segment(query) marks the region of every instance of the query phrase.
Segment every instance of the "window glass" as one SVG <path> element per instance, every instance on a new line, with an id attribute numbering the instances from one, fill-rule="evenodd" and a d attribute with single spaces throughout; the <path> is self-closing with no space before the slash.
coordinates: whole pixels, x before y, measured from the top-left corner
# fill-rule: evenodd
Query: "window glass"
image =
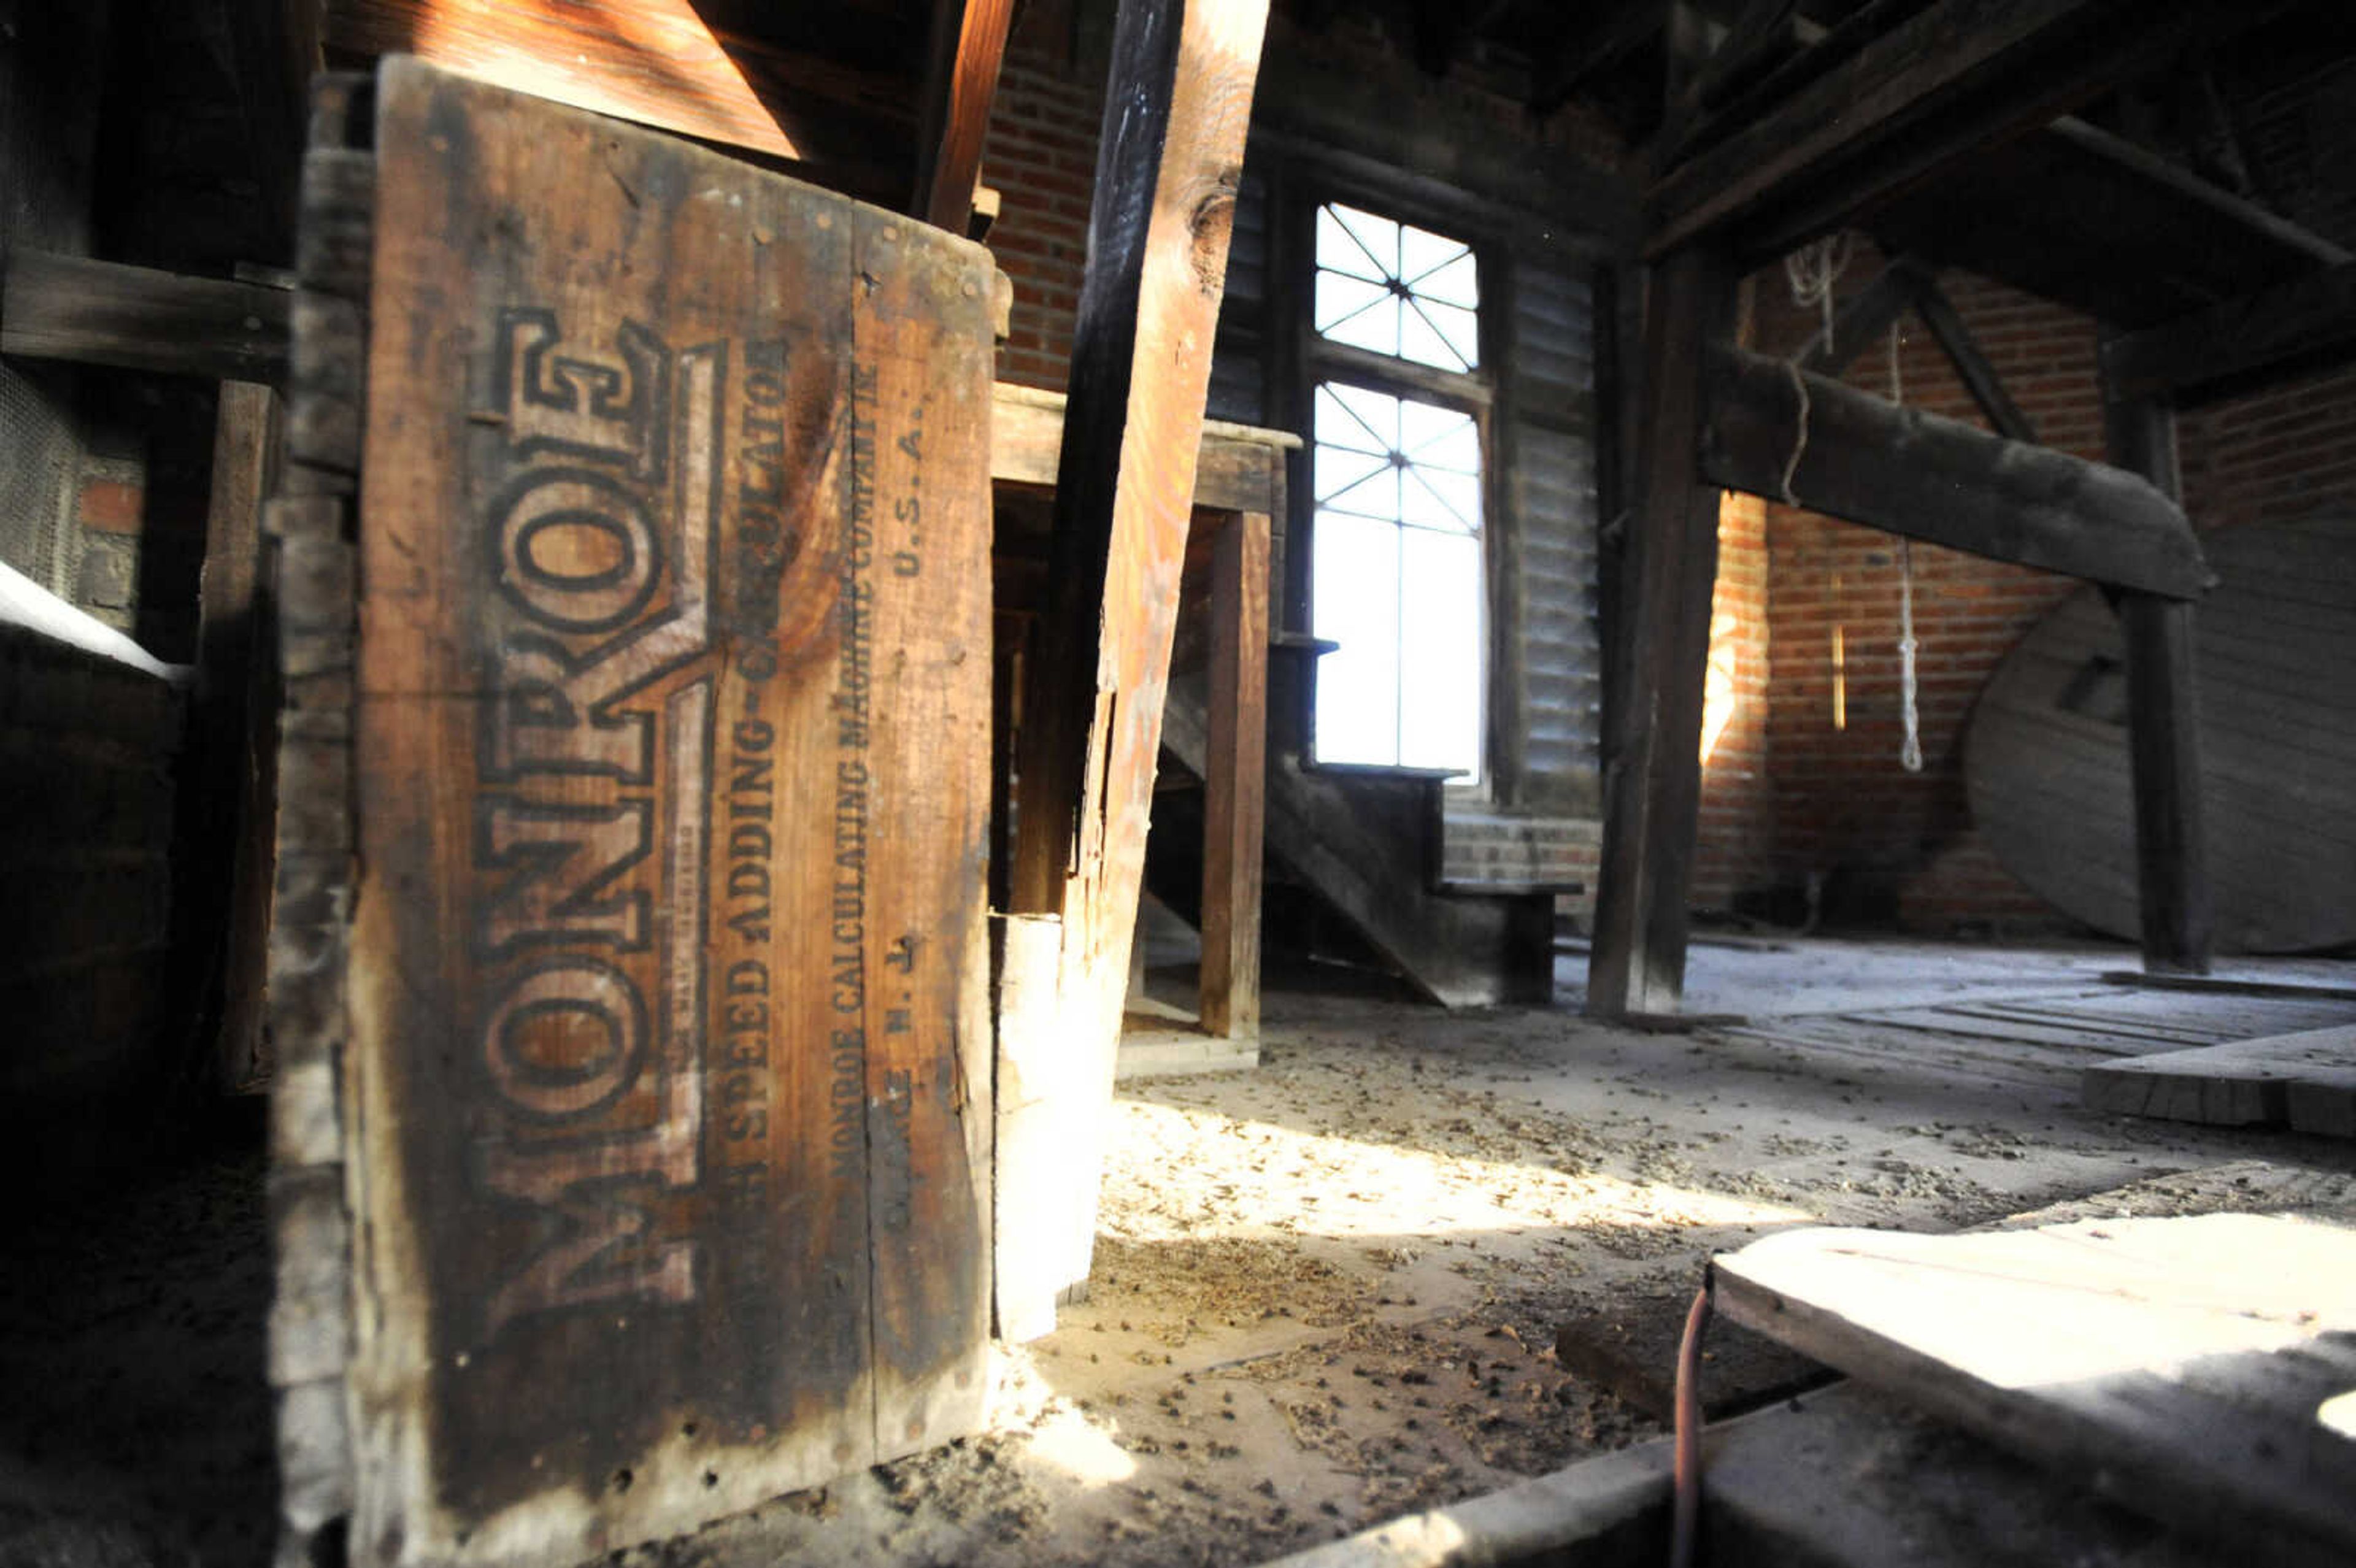
<path id="1" fill-rule="evenodd" d="M 1483 613 L 1480 432 L 1472 415 L 1438 404 L 1336 382 L 1325 382 L 1314 394 L 1312 471 L 1315 508 L 1312 580 L 1315 635 L 1341 645 L 1320 660 L 1316 692 L 1316 753 L 1321 762 L 1452 769 L 1477 776 L 1482 745 Z"/>
<path id="2" fill-rule="evenodd" d="M 1478 293 L 1477 265 L 1468 245 L 1440 235 L 1333 202 L 1319 208 L 1316 225 L 1313 326 L 1329 340 L 1451 371 L 1471 371 L 1479 362 L 1477 323 Z"/>

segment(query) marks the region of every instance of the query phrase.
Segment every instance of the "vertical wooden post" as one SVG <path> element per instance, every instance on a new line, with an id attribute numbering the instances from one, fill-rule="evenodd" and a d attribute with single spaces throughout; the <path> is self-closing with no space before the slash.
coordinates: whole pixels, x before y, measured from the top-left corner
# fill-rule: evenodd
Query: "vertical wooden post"
<path id="1" fill-rule="evenodd" d="M 1259 1022 L 1259 935 L 1267 727 L 1266 689 L 1269 603 L 1269 560 L 1270 517 L 1265 513 L 1244 512 L 1226 516 L 1214 552 L 1204 869 L 1201 909 L 1202 959 L 1199 984 L 1201 1026 L 1211 1036 L 1233 1040 L 1257 1038 Z"/>
<path id="2" fill-rule="evenodd" d="M 198 732 L 205 779 L 208 863 L 216 884 L 227 889 L 228 909 L 218 928 L 220 1009 L 216 1065 L 222 1088 L 251 1088 L 267 1072 L 262 1039 L 273 825 L 275 671 L 259 639 L 262 504 L 275 486 L 280 411 L 277 392 L 258 383 L 226 381 L 220 384 L 212 480 L 199 592 Z"/>
<path id="3" fill-rule="evenodd" d="M 1062 917 L 1057 1019 L 1061 1067 L 1085 1087 L 1081 1114 L 1061 1136 L 1070 1182 L 1087 1196 L 1076 1257 L 1085 1270 L 1134 925 L 1213 344 L 1268 0 L 1122 0 L 1116 23 L 1059 466 L 1045 609 L 1024 675 L 1010 912 Z"/>
<path id="4" fill-rule="evenodd" d="M 2193 661 L 2193 604 L 2136 591 L 2122 591 L 2116 599 L 2126 654 L 2129 740 L 2135 805 L 2142 956 L 2147 972 L 2207 974 L 2211 965 L 2212 921 L 2202 816 L 2200 748 Z M 2173 499 L 2180 488 L 2173 409 L 2155 398 L 2122 399 L 2104 389 L 2105 446 L 2112 464 L 2142 475 Z"/>
<path id="5" fill-rule="evenodd" d="M 1717 548 L 1719 494 L 1698 473 L 1704 350 L 1726 327 L 1734 290 L 1734 269 L 1721 254 L 1689 247 L 1667 256 L 1647 274 L 1640 451 L 1630 537 L 1630 617 L 1605 786 L 1605 826 L 1587 1010 L 1599 1018 L 1676 1010 L 1681 997 L 1687 924 L 1687 902 L 1700 786 L 1699 742 Z"/>

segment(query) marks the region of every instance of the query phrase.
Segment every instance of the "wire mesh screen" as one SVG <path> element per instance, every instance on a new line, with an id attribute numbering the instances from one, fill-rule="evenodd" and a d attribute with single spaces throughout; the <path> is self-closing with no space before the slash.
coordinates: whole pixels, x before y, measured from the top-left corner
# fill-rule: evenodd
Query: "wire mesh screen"
<path id="1" fill-rule="evenodd" d="M 0 560 L 62 598 L 74 599 L 74 577 L 79 566 L 76 532 L 61 526 L 80 450 L 61 391 L 37 372 L 29 376 L 14 365 L 0 364 Z"/>

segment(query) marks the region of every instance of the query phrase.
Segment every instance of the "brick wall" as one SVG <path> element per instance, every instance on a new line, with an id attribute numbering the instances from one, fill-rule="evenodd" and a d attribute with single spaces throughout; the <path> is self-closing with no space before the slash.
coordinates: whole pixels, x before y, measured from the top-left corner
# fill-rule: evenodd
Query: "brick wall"
<path id="1" fill-rule="evenodd" d="M 1772 826 L 1772 851 L 1744 858 L 1752 894 L 1770 887 L 1794 892 L 1819 878 L 1827 920 L 1935 931 L 2047 926 L 2059 918 L 1988 856 L 1972 827 L 1961 776 L 1962 744 L 1972 705 L 1989 672 L 2025 631 L 2074 587 L 2071 581 L 1925 544 L 1911 547 L 1922 773 L 1901 768 L 1901 547 L 1892 536 L 1777 504 L 1764 506 L 1770 670 L 1764 743 Z M 1940 280 L 2012 395 L 2049 445 L 2098 460 L 2102 443 L 2094 326 L 2085 317 L 1983 279 L 1952 272 Z M 1917 318 L 1902 318 L 1897 379 L 1909 404 L 1987 427 L 1969 394 Z M 1818 325 L 1794 303 L 1780 268 L 1758 277 L 1758 340 L 1764 352 L 1789 353 Z M 1884 397 L 1892 382 L 1885 342 L 1860 353 L 1845 379 Z M 1862 245 L 1839 282 L 1842 297 L 1867 284 L 1882 261 Z M 1702 863 L 1725 856 L 1712 846 Z"/>
<path id="2" fill-rule="evenodd" d="M 1962 782 L 1962 747 L 1974 700 L 2003 655 L 2077 585 L 2070 581 L 1926 545 L 1912 546 L 1922 773 L 1910 776 L 1900 768 L 1899 542 L 1891 537 L 1798 509 L 1765 506 L 1768 686 L 1763 741 L 1768 855 L 1751 849 L 1763 810 L 1747 783 L 1758 753 L 1751 746 L 1714 762 L 1707 775 L 1696 900 L 1703 905 L 1823 878 L 1827 917 L 1935 933 L 2053 930 L 2069 924 L 1997 863 L 1973 827 Z M 2187 509 L 2202 530 L 2356 508 L 2356 370 L 2343 368 L 2183 415 L 2179 428 Z M 2087 317 L 1969 274 L 1945 273 L 1940 282 L 2045 443 L 2095 461 L 2103 456 L 2094 324 Z M 1902 323 L 1899 377 L 1908 402 L 1986 427 L 1968 394 L 1917 319 Z M 1815 318 L 1794 307 L 1779 270 L 1759 277 L 1758 343 L 1765 352 L 1787 353 L 1815 327 Z M 1740 592 L 1721 585 L 1718 606 L 1752 604 L 1753 557 L 1724 519 L 1720 546 Z M 1849 368 L 1848 382 L 1884 396 L 1890 387 L 1887 351 L 1876 344 Z M 1853 260 L 1842 290 L 1861 288 L 1880 264 L 1869 250 Z"/>
<path id="3" fill-rule="evenodd" d="M 2197 525 L 2206 529 L 2303 518 L 2331 511 L 2356 511 L 2356 365 L 2299 378 L 2239 400 L 2186 412 L 2179 417 L 2179 453 L 2188 507 Z"/>
<path id="4" fill-rule="evenodd" d="M 1001 210 L 989 235 L 990 249 L 1015 288 L 1009 340 L 1001 352 L 998 373 L 1002 379 L 1060 390 L 1066 383 L 1079 285 L 1085 264 L 1087 220 L 1103 98 L 1104 69 L 1082 68 L 1070 16 L 1059 5 L 1026 6 L 1009 42 L 985 146 L 982 179 L 1001 193 Z"/>
<path id="5" fill-rule="evenodd" d="M 1701 909 L 1726 909 L 1739 894 L 1773 880 L 1774 815 L 1769 746 L 1772 633 L 1769 611 L 1770 567 L 1764 504 L 1753 497 L 1728 493 L 1721 500 L 1719 528 L 1719 567 L 1714 591 L 1703 731 L 1703 781 L 1692 900 Z"/>

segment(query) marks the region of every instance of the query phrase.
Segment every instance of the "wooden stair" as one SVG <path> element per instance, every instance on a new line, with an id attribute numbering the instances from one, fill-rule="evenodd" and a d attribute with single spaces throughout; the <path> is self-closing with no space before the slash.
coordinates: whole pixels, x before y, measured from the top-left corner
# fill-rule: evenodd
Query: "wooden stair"
<path id="1" fill-rule="evenodd" d="M 1271 646 L 1265 846 L 1271 885 L 1289 881 L 1305 888 L 1428 999 L 1450 1008 L 1505 1004 L 1543 1005 L 1552 998 L 1552 898 L 1549 893 L 1469 894 L 1439 891 L 1436 874 L 1445 774 L 1422 771 L 1317 768 L 1304 754 L 1301 698 L 1317 647 L 1304 640 L 1278 638 Z M 1163 714 L 1162 759 L 1197 780 L 1207 767 L 1207 724 L 1200 682 L 1183 675 L 1173 677 Z M 1185 830 L 1165 808 L 1178 798 L 1166 794 L 1156 802 L 1156 826 Z"/>

